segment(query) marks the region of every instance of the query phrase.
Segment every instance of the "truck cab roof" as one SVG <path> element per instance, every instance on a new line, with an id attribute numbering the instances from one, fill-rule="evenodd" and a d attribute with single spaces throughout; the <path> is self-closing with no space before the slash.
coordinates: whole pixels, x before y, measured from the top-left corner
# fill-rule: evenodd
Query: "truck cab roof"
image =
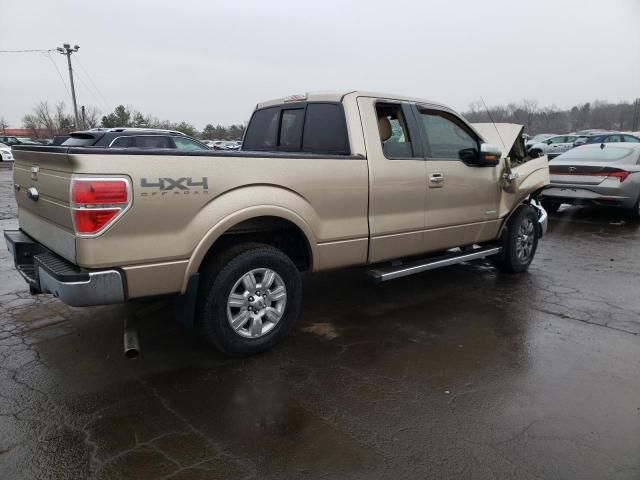
<path id="1" fill-rule="evenodd" d="M 258 103 L 256 107 L 258 109 L 295 102 L 342 102 L 345 96 L 366 97 L 371 97 L 392 100 L 404 101 L 429 104 L 445 108 L 449 108 L 442 104 L 426 99 L 417 97 L 368 91 L 354 90 L 351 91 L 346 90 L 342 91 L 329 91 L 309 92 L 273 99 L 263 102 Z"/>

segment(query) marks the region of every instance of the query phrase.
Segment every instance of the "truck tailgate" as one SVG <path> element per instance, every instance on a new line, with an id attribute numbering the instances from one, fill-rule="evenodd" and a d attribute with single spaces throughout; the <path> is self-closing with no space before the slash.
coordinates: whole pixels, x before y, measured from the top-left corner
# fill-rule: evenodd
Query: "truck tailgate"
<path id="1" fill-rule="evenodd" d="M 19 223 L 22 230 L 51 250 L 70 261 L 75 261 L 75 239 L 70 208 L 70 183 L 72 171 L 72 165 L 64 147 L 40 147 L 32 149 L 18 147 L 14 149 L 14 184 L 19 213 Z"/>

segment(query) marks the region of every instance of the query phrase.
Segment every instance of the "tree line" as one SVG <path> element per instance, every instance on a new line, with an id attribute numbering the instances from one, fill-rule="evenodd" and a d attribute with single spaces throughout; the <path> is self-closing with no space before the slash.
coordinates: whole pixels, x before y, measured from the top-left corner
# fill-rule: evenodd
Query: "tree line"
<path id="1" fill-rule="evenodd" d="M 568 109 L 562 109 L 555 106 L 540 107 L 536 101 L 528 100 L 503 106 L 497 106 L 486 108 L 481 101 L 470 103 L 468 111 L 463 114 L 470 122 L 480 122 L 515 123 L 524 125 L 526 132 L 531 135 L 542 133 L 566 133 L 589 129 L 600 129 L 618 131 L 640 131 L 640 98 L 632 102 L 611 103 L 604 101 L 595 101 L 576 105 Z"/>
<path id="2" fill-rule="evenodd" d="M 59 102 L 52 106 L 46 101 L 41 101 L 33 107 L 32 112 L 25 115 L 22 120 L 23 127 L 29 130 L 34 138 L 45 137 L 52 138 L 53 136 L 66 134 L 72 131 L 100 127 L 110 128 L 119 127 L 153 128 L 179 131 L 195 138 L 217 140 L 238 140 L 242 139 L 246 126 L 241 124 L 228 126 L 207 124 L 201 132 L 194 125 L 186 121 L 174 122 L 167 120 L 161 120 L 156 117 L 122 105 L 117 106 L 112 113 L 102 116 L 99 110 L 91 106 L 81 109 L 80 116 L 81 128 L 76 128 L 74 118 L 68 111 L 64 102 Z"/>

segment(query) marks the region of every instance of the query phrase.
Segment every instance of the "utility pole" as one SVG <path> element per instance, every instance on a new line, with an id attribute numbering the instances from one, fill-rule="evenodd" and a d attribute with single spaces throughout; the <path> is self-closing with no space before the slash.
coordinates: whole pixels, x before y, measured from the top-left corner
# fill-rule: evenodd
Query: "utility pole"
<path id="1" fill-rule="evenodd" d="M 71 61 L 71 55 L 79 50 L 80 46 L 76 45 L 72 48 L 71 48 L 70 44 L 66 43 L 62 47 L 58 47 L 57 50 L 60 53 L 67 56 L 68 65 L 72 97 L 74 111 L 75 123 L 75 127 L 77 130 L 82 129 L 78 113 L 75 90 L 74 83 L 72 66 Z"/>

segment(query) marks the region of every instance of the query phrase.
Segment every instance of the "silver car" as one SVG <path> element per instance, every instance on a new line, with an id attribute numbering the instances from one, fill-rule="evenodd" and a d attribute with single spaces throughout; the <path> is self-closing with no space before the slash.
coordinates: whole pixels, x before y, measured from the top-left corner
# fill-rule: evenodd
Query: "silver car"
<path id="1" fill-rule="evenodd" d="M 549 162 L 551 184 L 542 193 L 542 204 L 548 212 L 556 212 L 562 203 L 575 204 L 588 204 L 602 206 L 611 206 L 629 209 L 635 218 L 640 219 L 640 143 L 611 143 L 607 144 L 591 144 L 578 147 L 567 152 Z"/>
<path id="2" fill-rule="evenodd" d="M 564 135 L 558 135 L 550 137 L 540 142 L 531 144 L 528 148 L 528 151 L 531 156 L 538 156 L 541 154 L 546 154 L 549 159 L 556 157 L 574 147 L 574 142 L 578 139 L 578 135 L 572 134 L 566 134 Z"/>

